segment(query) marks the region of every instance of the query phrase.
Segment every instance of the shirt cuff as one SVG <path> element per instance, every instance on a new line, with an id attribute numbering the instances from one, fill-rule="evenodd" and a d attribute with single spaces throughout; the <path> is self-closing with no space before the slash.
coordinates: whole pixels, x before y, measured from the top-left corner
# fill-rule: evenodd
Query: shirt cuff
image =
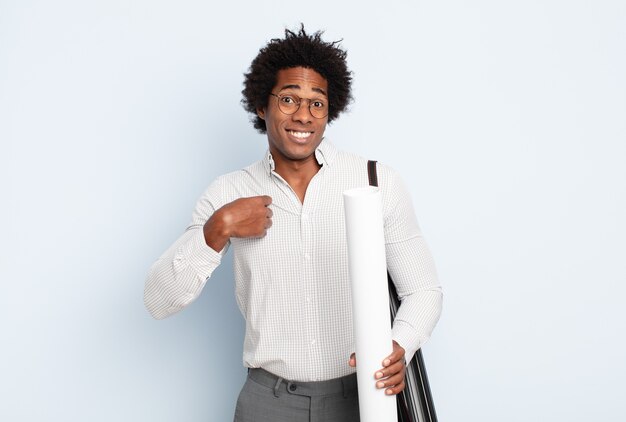
<path id="1" fill-rule="evenodd" d="M 405 359 L 408 364 L 424 342 L 421 338 L 416 330 L 409 324 L 403 321 L 394 321 L 392 332 L 392 339 L 396 341 L 399 345 L 405 349 Z"/>
<path id="2" fill-rule="evenodd" d="M 180 254 L 175 260 L 185 261 L 201 278 L 206 280 L 219 265 L 228 248 L 228 244 L 219 252 L 217 252 L 207 245 L 204 236 L 203 230 L 199 230 L 181 247 Z"/>

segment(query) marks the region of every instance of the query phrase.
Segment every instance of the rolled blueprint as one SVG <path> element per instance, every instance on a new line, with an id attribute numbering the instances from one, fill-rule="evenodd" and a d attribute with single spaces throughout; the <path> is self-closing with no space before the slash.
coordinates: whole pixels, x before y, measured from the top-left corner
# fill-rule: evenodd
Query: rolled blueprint
<path id="1" fill-rule="evenodd" d="M 378 188 L 372 186 L 348 190 L 343 193 L 344 197 L 349 270 L 352 289 L 353 315 L 355 333 L 359 404 L 361 422 L 397 422 L 396 396 L 385 395 L 385 389 L 376 388 L 375 372 L 382 368 L 382 360 L 392 352 L 392 343 L 384 236 L 381 195 Z"/>

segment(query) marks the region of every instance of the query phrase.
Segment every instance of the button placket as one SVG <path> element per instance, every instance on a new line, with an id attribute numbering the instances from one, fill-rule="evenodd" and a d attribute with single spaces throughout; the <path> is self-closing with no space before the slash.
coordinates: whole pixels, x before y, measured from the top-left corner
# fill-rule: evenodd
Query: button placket
<path id="1" fill-rule="evenodd" d="M 316 303 L 317 298 L 316 271 L 315 261 L 316 257 L 315 242 L 315 235 L 313 229 L 315 205 L 318 201 L 321 179 L 324 173 L 324 167 L 312 179 L 307 189 L 305 200 L 300 211 L 300 228 L 301 244 L 303 293 L 304 313 L 306 320 L 306 331 L 303 338 L 305 342 L 309 364 L 309 378 L 316 376 L 315 363 L 314 363 L 319 355 L 319 337 L 319 318 Z"/>
<path id="2" fill-rule="evenodd" d="M 314 283 L 314 270 L 312 260 L 312 231 L 310 214 L 306 210 L 307 206 L 303 204 L 300 214 L 300 228 L 302 267 L 303 304 L 304 302 L 303 310 L 305 326 L 305 339 L 308 351 L 307 355 L 309 359 L 309 367 L 313 367 L 313 361 L 316 354 L 314 349 L 315 343 L 315 336 L 317 332 L 316 324 L 315 307 L 311 305 L 313 301 Z"/>

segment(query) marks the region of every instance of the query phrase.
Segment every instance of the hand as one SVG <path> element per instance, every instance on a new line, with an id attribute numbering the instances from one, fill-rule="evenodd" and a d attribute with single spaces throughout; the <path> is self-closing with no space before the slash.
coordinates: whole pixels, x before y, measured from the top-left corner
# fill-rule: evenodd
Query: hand
<path id="1" fill-rule="evenodd" d="M 396 341 L 393 341 L 393 352 L 387 357 L 382 362 L 383 367 L 374 374 L 374 378 L 377 380 L 376 385 L 378 389 L 386 388 L 385 394 L 390 395 L 398 394 L 404 390 L 405 386 L 405 378 L 406 366 L 404 356 L 405 358 L 405 349 L 400 346 Z M 353 352 L 349 360 L 349 365 L 356 368 L 356 358 Z"/>
<path id="2" fill-rule="evenodd" d="M 227 204 L 215 211 L 204 226 L 204 234 L 207 245 L 217 251 L 221 251 L 231 237 L 244 238 L 257 238 L 264 237 L 272 224 L 272 210 L 268 207 L 272 201 L 271 197 L 267 196 L 254 196 L 256 197 L 241 198 Z"/>

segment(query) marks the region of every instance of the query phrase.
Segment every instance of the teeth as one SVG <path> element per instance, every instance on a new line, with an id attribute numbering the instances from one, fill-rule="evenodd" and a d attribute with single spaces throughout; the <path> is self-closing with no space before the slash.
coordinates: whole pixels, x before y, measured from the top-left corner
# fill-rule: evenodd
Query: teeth
<path id="1" fill-rule="evenodd" d="M 312 132 L 303 132 L 289 131 L 289 133 L 298 138 L 305 138 L 311 135 Z"/>

